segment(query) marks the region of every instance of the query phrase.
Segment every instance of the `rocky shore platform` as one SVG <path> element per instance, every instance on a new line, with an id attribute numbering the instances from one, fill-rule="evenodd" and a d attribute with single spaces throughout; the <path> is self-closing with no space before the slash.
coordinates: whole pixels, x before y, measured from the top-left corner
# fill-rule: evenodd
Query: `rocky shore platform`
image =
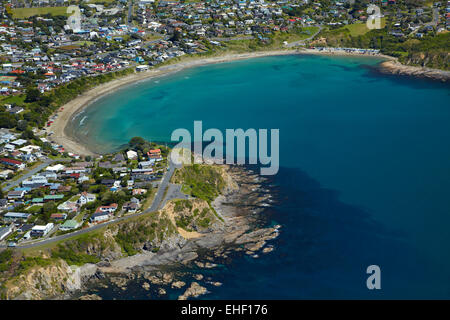
<path id="1" fill-rule="evenodd" d="M 281 226 L 262 227 L 264 218 L 262 212 L 272 203 L 270 191 L 262 187 L 265 179 L 254 172 L 241 166 L 232 166 L 226 170 L 233 181 L 228 181 L 227 191 L 211 204 L 221 218 L 199 237 L 187 239 L 178 234 L 166 240 L 157 252 L 146 251 L 132 256 L 112 261 L 103 261 L 97 264 L 95 272 L 90 272 L 91 276 L 86 279 L 82 296 L 78 295 L 78 299 L 98 299 L 97 291 L 103 289 L 125 291 L 130 284 L 135 285 L 139 283 L 143 290 L 148 291 L 151 298 L 165 298 L 169 290 L 175 290 L 179 291 L 178 299 L 185 299 L 194 298 L 208 293 L 207 287 L 213 288 L 220 287 L 222 283 L 191 270 L 212 269 L 227 263 L 237 254 L 246 254 L 256 258 L 261 254 L 268 254 L 274 250 L 274 246 L 267 243 L 278 236 Z"/>
<path id="2" fill-rule="evenodd" d="M 435 80 L 446 82 L 450 80 L 450 71 L 441 70 L 422 67 L 410 66 L 404 65 L 399 62 L 395 60 L 390 60 L 381 63 L 379 68 L 380 72 L 387 74 L 401 75 L 410 76 Z"/>

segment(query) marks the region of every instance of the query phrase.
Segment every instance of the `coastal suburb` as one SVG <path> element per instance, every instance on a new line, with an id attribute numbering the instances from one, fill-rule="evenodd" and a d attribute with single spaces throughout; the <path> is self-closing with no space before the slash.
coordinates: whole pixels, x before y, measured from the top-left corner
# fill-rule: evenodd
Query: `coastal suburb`
<path id="1" fill-rule="evenodd" d="M 122 92 L 131 86 L 150 81 L 156 86 L 161 79 L 198 68 L 259 58 L 299 56 L 321 58 L 379 59 L 380 63 L 371 69 L 379 77 L 405 77 L 445 86 L 450 78 L 450 1 L 409 0 L 96 0 L 0 0 L 0 300 L 86 299 L 205 299 L 223 290 L 227 280 L 219 274 L 238 259 L 256 261 L 277 252 L 275 242 L 284 231 L 285 225 L 261 217 L 274 206 L 271 177 L 261 176 L 257 167 L 194 161 L 199 155 L 191 150 L 176 149 L 169 139 L 151 139 L 132 133 L 112 147 L 99 144 L 96 148 L 87 132 L 86 141 L 74 132 L 75 126 L 99 99 Z M 174 162 L 185 151 L 193 163 Z M 152 131 L 153 119 L 148 119 L 148 131 Z M 161 108 L 158 112 L 170 115 L 170 110 Z M 174 103 L 183 104 L 184 96 Z M 203 88 L 191 94 L 204 93 Z M 109 131 L 120 130 L 110 125 Z"/>

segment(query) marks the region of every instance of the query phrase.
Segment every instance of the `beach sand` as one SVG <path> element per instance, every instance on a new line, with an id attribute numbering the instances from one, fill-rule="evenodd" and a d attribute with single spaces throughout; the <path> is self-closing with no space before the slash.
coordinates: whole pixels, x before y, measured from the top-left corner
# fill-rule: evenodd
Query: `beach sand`
<path id="1" fill-rule="evenodd" d="M 51 139 L 60 145 L 64 145 L 65 151 L 80 155 L 96 155 L 95 151 L 91 150 L 81 142 L 67 132 L 66 128 L 73 115 L 104 95 L 113 92 L 119 88 L 145 79 L 149 79 L 160 76 L 180 71 L 184 69 L 209 64 L 267 56 L 299 54 L 349 55 L 356 56 L 363 56 L 358 53 L 336 52 L 331 52 L 308 49 L 296 50 L 291 50 L 262 51 L 249 53 L 231 54 L 220 55 L 207 58 L 201 58 L 194 57 L 181 62 L 150 69 L 147 71 L 136 73 L 100 85 L 80 95 L 60 108 L 57 113 L 57 117 L 51 125 L 45 129 L 48 133 L 53 132 Z M 369 56 L 374 56 L 392 60 L 393 58 L 382 55 L 374 55 L 370 54 Z"/>

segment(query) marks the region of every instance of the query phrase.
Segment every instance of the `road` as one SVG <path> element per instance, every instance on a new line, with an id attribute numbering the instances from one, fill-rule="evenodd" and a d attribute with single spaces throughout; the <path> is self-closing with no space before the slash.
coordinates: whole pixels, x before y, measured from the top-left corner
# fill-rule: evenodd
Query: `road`
<path id="1" fill-rule="evenodd" d="M 127 19 L 128 25 L 132 27 L 133 26 L 132 23 L 132 18 L 133 4 L 133 0 L 129 0 L 128 3 L 128 10 Z"/>
<path id="2" fill-rule="evenodd" d="M 439 21 L 439 8 L 433 8 L 433 19 L 431 23 L 431 25 L 432 25 L 436 28 L 437 28 Z"/>
<path id="3" fill-rule="evenodd" d="M 20 185 L 22 181 L 23 181 L 29 178 L 33 175 L 37 173 L 52 163 L 56 161 L 52 159 L 48 159 L 43 162 L 43 163 L 29 171 L 16 180 L 10 182 L 6 184 L 6 185 L 3 189 L 4 191 L 8 191 Z"/>
<path id="4" fill-rule="evenodd" d="M 16 180 L 9 182 L 6 185 L 3 189 L 4 191 L 8 191 L 18 186 L 25 180 L 29 178 L 43 169 L 53 163 L 58 161 L 63 162 L 68 162 L 73 160 L 71 159 L 51 159 L 47 158 L 43 163 L 36 167 L 28 171 Z"/>
<path id="5" fill-rule="evenodd" d="M 172 176 L 176 169 L 182 165 L 177 165 L 172 162 L 169 154 L 169 168 L 165 174 L 158 189 L 152 204 L 148 209 L 140 213 L 136 213 L 119 218 L 84 229 L 70 233 L 62 235 L 31 243 L 24 244 L 15 246 L 15 248 L 26 249 L 40 246 L 49 244 L 54 242 L 59 241 L 70 238 L 74 236 L 84 234 L 104 227 L 108 225 L 146 214 L 147 213 L 152 212 L 158 210 L 163 200 L 166 188 L 168 187 Z M 0 245 L 0 248 L 5 248 L 5 245 Z"/>

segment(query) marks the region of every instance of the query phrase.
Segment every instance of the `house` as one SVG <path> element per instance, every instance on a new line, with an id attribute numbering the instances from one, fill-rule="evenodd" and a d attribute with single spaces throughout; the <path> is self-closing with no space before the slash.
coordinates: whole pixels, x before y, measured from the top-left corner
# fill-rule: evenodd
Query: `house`
<path id="1" fill-rule="evenodd" d="M 27 143 L 27 140 L 23 139 L 18 139 L 11 142 L 11 144 L 13 144 L 17 146 L 19 146 L 23 145 Z"/>
<path id="2" fill-rule="evenodd" d="M 25 168 L 25 164 L 24 164 L 20 161 L 12 159 L 6 158 L 0 158 L 0 163 L 5 165 L 13 167 L 19 170 L 21 170 Z"/>
<path id="3" fill-rule="evenodd" d="M 113 186 L 115 182 L 115 180 L 113 179 L 102 179 L 101 182 L 101 184 L 105 185 L 109 187 Z"/>
<path id="4" fill-rule="evenodd" d="M 107 212 L 96 212 L 91 216 L 90 221 L 91 223 L 95 223 L 108 220 L 110 218 L 110 214 Z"/>
<path id="5" fill-rule="evenodd" d="M 64 231 L 73 230 L 79 227 L 80 225 L 80 223 L 78 221 L 74 220 L 66 220 L 61 226 L 60 224 L 59 230 Z"/>
<path id="6" fill-rule="evenodd" d="M 67 218 L 67 214 L 63 213 L 53 213 L 55 214 L 51 214 L 50 218 L 56 220 L 65 220 Z"/>
<path id="7" fill-rule="evenodd" d="M 31 200 L 32 204 L 40 204 L 44 202 L 44 199 L 39 197 L 40 198 L 34 198 Z"/>
<path id="8" fill-rule="evenodd" d="M 97 208 L 96 212 L 103 212 L 112 213 L 116 211 L 118 206 L 118 204 L 114 203 L 108 206 L 101 206 Z"/>
<path id="9" fill-rule="evenodd" d="M 68 192 L 70 191 L 72 187 L 70 185 L 66 186 L 62 185 L 59 184 L 57 188 L 57 191 L 60 192 Z"/>
<path id="10" fill-rule="evenodd" d="M 27 154 L 28 154 L 40 151 L 41 147 L 33 145 L 30 145 L 23 147 L 18 150 L 22 152 L 23 152 Z"/>
<path id="11" fill-rule="evenodd" d="M 92 202 L 96 200 L 96 196 L 95 194 L 91 194 L 86 192 L 83 192 L 80 197 L 77 201 L 77 203 L 81 206 L 87 203 Z"/>
<path id="12" fill-rule="evenodd" d="M 161 150 L 159 149 L 152 149 L 146 154 L 150 157 L 148 158 L 157 158 L 161 157 Z"/>
<path id="13" fill-rule="evenodd" d="M 147 65 L 140 65 L 136 66 L 136 71 L 139 72 L 145 71 L 149 70 L 149 66 Z M 141 62 L 143 61 L 139 61 L 137 62 Z"/>
<path id="14" fill-rule="evenodd" d="M 25 233 L 26 232 L 31 231 L 31 230 L 33 226 L 33 224 L 23 224 L 17 228 L 17 232 L 21 233 Z"/>
<path id="15" fill-rule="evenodd" d="M 45 195 L 43 200 L 45 201 L 43 202 L 53 201 L 62 200 L 64 197 L 64 195 Z"/>
<path id="16" fill-rule="evenodd" d="M 26 213 L 14 212 L 7 212 L 3 217 L 4 221 L 15 221 L 19 220 L 24 221 L 24 222 L 28 220 L 31 215 L 31 214 Z"/>
<path id="17" fill-rule="evenodd" d="M 145 168 L 152 166 L 155 162 L 155 160 L 153 159 L 149 161 L 143 161 L 138 163 L 138 168 L 142 169 Z"/>
<path id="18" fill-rule="evenodd" d="M 57 164 L 53 166 L 48 166 L 46 169 L 46 171 L 54 172 L 58 172 L 64 170 L 65 168 L 65 166 L 61 164 Z"/>
<path id="19" fill-rule="evenodd" d="M 9 169 L 5 169 L 7 170 L 2 170 L 0 173 L 0 178 L 5 179 L 7 179 L 9 175 L 14 173 L 15 172 Z"/>
<path id="20" fill-rule="evenodd" d="M 5 145 L 4 148 L 5 150 L 9 152 L 13 152 L 15 150 L 15 146 L 11 144 L 10 145 L 9 143 Z M 5 163 L 3 164 L 9 165 L 11 164 Z"/>
<path id="21" fill-rule="evenodd" d="M 48 223 L 45 225 L 38 225 L 34 226 L 31 230 L 31 236 L 34 237 L 40 237 L 45 236 L 53 229 L 54 225 L 53 223 Z"/>
<path id="22" fill-rule="evenodd" d="M 112 160 L 112 161 L 116 162 L 120 162 L 125 161 L 125 159 L 122 153 L 117 153 L 119 154 L 116 154 Z"/>
<path id="23" fill-rule="evenodd" d="M 1 227 L 0 230 L 0 241 L 2 241 L 3 240 L 13 232 L 14 225 L 12 224 L 10 225 L 5 227 Z"/>
<path id="24" fill-rule="evenodd" d="M 125 210 L 128 212 L 132 212 L 132 213 L 136 212 L 139 208 L 140 207 L 140 203 L 138 199 L 133 197 L 129 202 L 124 203 L 123 208 Z"/>
<path id="25" fill-rule="evenodd" d="M 148 191 L 145 189 L 137 188 L 139 189 L 133 189 L 132 191 L 132 195 L 141 195 L 146 193 Z"/>
<path id="26" fill-rule="evenodd" d="M 57 209 L 61 211 L 72 212 L 77 212 L 79 209 L 79 207 L 77 203 L 69 201 L 66 201 L 58 205 Z"/>
<path id="27" fill-rule="evenodd" d="M 130 151 L 127 151 L 127 158 L 131 160 L 134 159 L 136 159 L 138 156 L 137 152 L 132 150 L 128 150 Z"/>
<path id="28" fill-rule="evenodd" d="M 12 191 L 8 192 L 7 197 L 9 199 L 22 199 L 24 196 L 25 195 L 25 191 L 23 190 L 19 191 Z"/>
<path id="29" fill-rule="evenodd" d="M 4 209 L 6 208 L 8 204 L 8 200 L 6 199 L 0 199 L 0 209 Z"/>
<path id="30" fill-rule="evenodd" d="M 18 114 L 24 111 L 25 110 L 21 107 L 15 106 L 17 107 L 15 107 L 8 109 L 7 110 L 8 113 L 14 114 Z"/>
<path id="31" fill-rule="evenodd" d="M 30 178 L 26 180 L 22 181 L 22 186 L 25 187 L 34 188 L 38 188 L 44 186 L 48 183 L 47 178 L 39 175 L 35 175 Z"/>

